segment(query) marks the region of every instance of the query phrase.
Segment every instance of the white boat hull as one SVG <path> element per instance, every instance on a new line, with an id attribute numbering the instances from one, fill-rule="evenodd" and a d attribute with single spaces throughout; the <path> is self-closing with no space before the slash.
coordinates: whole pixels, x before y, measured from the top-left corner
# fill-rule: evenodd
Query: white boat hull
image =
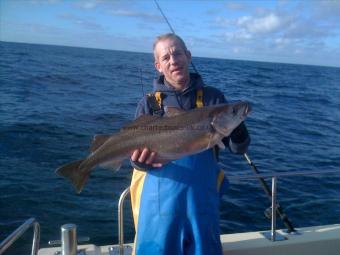
<path id="1" fill-rule="evenodd" d="M 264 237 L 261 232 L 251 232 L 232 234 L 221 235 L 221 240 L 224 254 L 227 255 L 340 255 L 340 224 L 330 225 L 301 228 L 297 229 L 299 234 L 295 235 L 288 234 L 278 229 L 278 233 L 283 235 L 288 238 L 283 241 L 272 242 Z M 96 245 L 79 245 L 77 249 L 84 249 L 88 255 L 109 255 L 109 249 L 112 248 L 118 251 L 118 245 L 94 246 Z M 60 247 L 56 247 L 54 248 L 44 248 L 39 250 L 39 255 L 50 255 L 55 254 L 56 251 L 60 251 Z M 130 255 L 132 244 L 127 244 L 126 252 L 125 255 Z M 111 254 L 116 254 L 112 252 Z"/>

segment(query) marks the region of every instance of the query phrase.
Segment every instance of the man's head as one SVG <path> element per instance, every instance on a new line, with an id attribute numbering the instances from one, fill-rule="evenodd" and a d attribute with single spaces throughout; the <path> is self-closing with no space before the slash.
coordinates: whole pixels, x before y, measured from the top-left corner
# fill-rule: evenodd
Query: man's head
<path id="1" fill-rule="evenodd" d="M 168 34 L 162 35 L 156 38 L 153 48 L 154 52 L 155 62 L 155 67 L 159 72 L 163 73 L 166 80 L 168 82 L 177 90 L 183 90 L 188 84 L 190 80 L 189 69 L 189 65 L 191 61 L 191 55 L 190 51 L 188 51 L 184 42 L 180 37 L 174 34 L 170 33 Z"/>

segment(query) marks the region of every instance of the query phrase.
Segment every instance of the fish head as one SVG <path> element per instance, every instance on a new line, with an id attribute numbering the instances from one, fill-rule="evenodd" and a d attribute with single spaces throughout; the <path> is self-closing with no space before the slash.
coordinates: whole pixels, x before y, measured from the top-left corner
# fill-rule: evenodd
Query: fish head
<path id="1" fill-rule="evenodd" d="M 225 137 L 230 135 L 232 131 L 242 123 L 251 111 L 251 107 L 249 103 L 247 102 L 238 102 L 230 104 L 226 104 L 220 107 L 216 113 L 215 113 L 212 121 L 211 124 L 214 129 Z"/>

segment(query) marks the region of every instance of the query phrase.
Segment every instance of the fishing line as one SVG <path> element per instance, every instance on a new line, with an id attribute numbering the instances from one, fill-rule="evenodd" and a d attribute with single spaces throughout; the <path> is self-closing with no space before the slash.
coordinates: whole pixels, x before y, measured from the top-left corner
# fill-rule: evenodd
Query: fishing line
<path id="1" fill-rule="evenodd" d="M 143 78 L 142 74 L 143 76 L 142 72 L 142 68 L 139 68 L 140 78 L 140 83 L 142 88 L 143 98 L 145 95 L 144 86 L 143 82 Z"/>
<path id="2" fill-rule="evenodd" d="M 162 15 L 169 27 L 173 34 L 176 34 L 170 23 L 160 7 L 157 1 L 155 0 L 154 1 L 158 9 Z"/>
<path id="3" fill-rule="evenodd" d="M 286 214 L 283 213 L 283 211 L 282 207 L 277 204 L 277 212 L 284 224 L 287 228 L 289 233 L 294 232 L 296 232 L 292 224 L 289 220 Z M 173 34 L 176 34 L 169 21 L 162 10 L 157 1 L 158 0 L 154 0 L 155 3 L 157 7 L 164 19 L 168 25 Z M 259 172 L 257 169 L 256 165 L 252 162 L 247 154 L 248 153 L 244 153 L 244 156 L 250 167 L 251 167 L 255 174 L 259 174 Z M 263 178 L 259 178 L 259 180 L 265 192 L 270 199 L 271 197 L 271 193 L 269 189 L 269 187 Z M 194 65 L 192 61 L 191 60 L 191 65 L 195 72 L 198 73 L 198 72 Z"/>
<path id="4" fill-rule="evenodd" d="M 170 29 L 173 34 L 176 34 L 170 23 L 165 15 L 162 10 L 157 1 L 158 0 L 154 0 L 155 3 L 157 7 L 164 19 L 168 25 Z M 191 65 L 194 71 L 194 72 L 198 74 L 199 73 L 196 68 L 194 64 L 193 65 L 193 61 L 191 61 Z"/>

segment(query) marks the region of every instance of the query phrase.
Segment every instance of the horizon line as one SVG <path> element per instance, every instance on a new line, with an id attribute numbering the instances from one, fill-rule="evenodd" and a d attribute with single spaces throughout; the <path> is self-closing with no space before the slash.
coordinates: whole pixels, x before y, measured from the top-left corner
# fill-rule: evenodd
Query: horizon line
<path id="1" fill-rule="evenodd" d="M 78 48 L 87 49 L 102 50 L 115 51 L 132 53 L 147 54 L 153 55 L 153 53 L 151 52 L 135 51 L 116 49 L 106 48 L 102 48 L 88 47 L 82 46 L 64 45 L 58 44 L 38 43 L 28 42 L 8 41 L 0 39 L 0 42 L 9 43 L 28 44 L 35 45 L 50 46 L 63 47 Z M 266 61 L 256 60 L 229 58 L 208 57 L 206 56 L 193 56 L 193 58 L 204 58 L 208 59 L 227 60 L 235 61 L 256 62 L 260 63 L 279 64 L 295 65 L 306 66 L 321 67 L 334 68 L 340 68 L 340 66 L 332 65 L 309 64 L 302 63 L 280 62 L 270 62 Z"/>

